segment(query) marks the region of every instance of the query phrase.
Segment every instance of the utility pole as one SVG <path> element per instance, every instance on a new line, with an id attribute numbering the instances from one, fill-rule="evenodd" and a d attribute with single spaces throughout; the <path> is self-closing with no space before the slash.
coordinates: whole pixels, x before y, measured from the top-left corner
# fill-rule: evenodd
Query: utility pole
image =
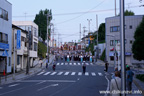
<path id="1" fill-rule="evenodd" d="M 13 37 L 14 39 L 13 38 L 14 42 L 13 40 L 14 44 L 13 46 L 14 46 L 14 59 L 13 72 L 13 80 L 15 80 L 15 54 L 16 50 L 15 49 L 16 49 L 15 40 L 15 30 L 13 30 L 14 34 L 13 32 L 14 35 Z"/>
<path id="2" fill-rule="evenodd" d="M 46 69 L 48 67 L 49 59 L 49 31 L 48 33 L 49 29 L 49 23 L 50 25 L 49 18 L 50 17 L 49 13 L 46 14 L 47 18 L 47 60 L 48 60 L 46 64 Z"/>
<path id="3" fill-rule="evenodd" d="M 116 0 L 115 1 L 115 17 L 116 15 Z"/>
<path id="4" fill-rule="evenodd" d="M 29 51 L 30 39 L 29 41 L 30 36 L 29 27 L 28 27 L 27 40 L 27 63 L 26 70 L 26 74 L 29 74 L 29 62 L 30 64 L 29 59 Z"/>
<path id="5" fill-rule="evenodd" d="M 92 21 L 92 19 L 87 19 L 89 28 L 89 34 L 90 32 L 90 21 Z"/>
<path id="6" fill-rule="evenodd" d="M 121 42 L 121 67 L 122 81 L 122 85 L 121 83 L 122 87 L 122 90 L 121 91 L 125 92 L 126 91 L 126 77 L 125 73 L 126 75 L 125 64 L 125 32 L 124 27 L 125 23 L 124 12 L 124 0 L 120 0 L 120 28 L 121 32 L 120 30 Z M 124 93 L 123 92 L 122 96 L 126 96 L 126 94 Z"/>
<path id="7" fill-rule="evenodd" d="M 85 36 L 86 29 L 85 31 L 85 27 L 86 28 L 84 25 L 83 30 L 83 34 L 85 47 L 86 48 Z"/>
<path id="8" fill-rule="evenodd" d="M 99 53 L 98 40 L 98 16 L 96 14 L 96 22 L 97 34 L 97 55 L 96 62 L 99 57 Z"/>
<path id="9" fill-rule="evenodd" d="M 80 25 L 80 48 L 81 46 L 81 23 Z M 81 49 L 82 49 L 82 48 L 81 47 Z"/>

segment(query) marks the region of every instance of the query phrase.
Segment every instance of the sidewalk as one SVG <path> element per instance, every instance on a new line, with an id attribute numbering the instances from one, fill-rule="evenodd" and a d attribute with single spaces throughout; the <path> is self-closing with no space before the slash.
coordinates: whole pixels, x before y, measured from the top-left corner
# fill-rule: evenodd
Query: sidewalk
<path id="1" fill-rule="evenodd" d="M 26 74 L 26 69 L 23 70 L 17 73 L 15 73 L 15 79 L 14 76 L 13 74 L 7 75 L 7 79 L 4 77 L 0 78 L 0 85 L 11 83 L 17 81 L 28 78 L 34 75 L 34 74 L 43 70 L 46 68 L 46 58 L 45 60 L 44 58 L 43 63 L 41 68 L 41 64 L 37 63 L 35 66 L 35 67 L 29 69 L 29 74 Z M 51 57 L 50 55 L 50 62 L 49 60 L 50 63 L 48 64 L 52 63 L 52 62 L 54 58 L 53 54 Z"/>
<path id="2" fill-rule="evenodd" d="M 141 74 L 139 73 L 144 74 L 144 69 L 142 69 L 138 68 L 140 69 L 134 68 L 131 69 L 134 71 L 135 75 L 133 81 L 132 88 L 132 92 L 140 90 L 142 91 L 142 94 L 137 94 L 133 93 L 126 96 L 144 96 L 144 82 L 143 82 L 139 80 L 135 77 L 137 73 L 138 74 Z M 97 60 L 96 65 L 105 66 L 105 62 L 102 61 L 98 59 L 98 62 Z M 109 66 L 113 67 L 112 63 L 111 65 L 110 63 Z M 109 79 L 110 79 L 110 78 L 109 77 Z"/>

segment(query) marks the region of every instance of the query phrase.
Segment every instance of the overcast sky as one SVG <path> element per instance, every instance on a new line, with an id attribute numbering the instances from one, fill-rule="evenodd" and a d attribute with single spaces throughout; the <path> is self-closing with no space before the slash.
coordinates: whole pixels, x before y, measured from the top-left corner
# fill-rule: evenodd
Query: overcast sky
<path id="1" fill-rule="evenodd" d="M 52 23 L 54 23 L 55 27 L 55 34 L 56 32 L 55 38 L 59 39 L 58 38 L 57 36 L 58 33 L 61 34 L 59 38 L 60 38 L 60 41 L 65 42 L 71 41 L 74 40 L 74 41 L 79 39 L 80 37 L 79 35 L 80 29 L 79 25 L 81 24 L 82 30 L 81 28 L 82 34 L 82 38 L 83 36 L 83 28 L 85 25 L 87 31 L 88 29 L 88 23 L 87 19 L 92 19 L 91 23 L 90 28 L 92 32 L 96 30 L 96 13 L 98 16 L 98 24 L 104 23 L 105 22 L 105 18 L 110 17 L 115 15 L 114 10 L 114 0 L 8 0 L 11 4 L 12 2 L 12 11 L 13 21 L 33 21 L 35 17 L 36 13 L 37 15 L 41 9 L 43 10 L 47 8 L 48 9 L 52 9 L 53 17 Z M 144 4 L 144 2 L 143 0 L 140 4 L 139 0 L 125 0 L 125 9 L 131 10 L 132 11 L 137 15 L 143 15 L 144 13 L 144 7 L 138 7 L 143 4 Z M 119 1 L 121 0 L 116 0 L 117 1 L 117 15 L 119 12 Z M 68 13 L 73 13 L 71 14 Z M 26 19 L 25 17 L 26 14 Z"/>

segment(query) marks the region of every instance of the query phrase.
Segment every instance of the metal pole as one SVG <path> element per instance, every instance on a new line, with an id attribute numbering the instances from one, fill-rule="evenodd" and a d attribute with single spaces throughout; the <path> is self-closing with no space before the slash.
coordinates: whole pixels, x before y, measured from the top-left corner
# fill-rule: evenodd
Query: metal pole
<path id="1" fill-rule="evenodd" d="M 80 48 L 81 46 L 81 23 L 80 25 Z M 82 48 L 81 47 L 81 49 L 82 49 Z"/>
<path id="2" fill-rule="evenodd" d="M 88 20 L 89 32 L 90 34 L 90 21 L 93 19 L 86 19 Z"/>
<path id="3" fill-rule="evenodd" d="M 83 48 L 86 48 L 85 36 L 85 28 L 87 27 L 83 27 L 83 33 L 84 41 L 84 45 L 85 47 Z"/>
<path id="4" fill-rule="evenodd" d="M 47 63 L 46 68 L 48 67 L 49 59 L 49 31 L 48 33 L 49 29 L 49 14 L 47 12 L 47 61 L 48 59 Z"/>
<path id="5" fill-rule="evenodd" d="M 125 33 L 124 26 L 125 22 L 124 15 L 124 0 L 120 0 L 120 29 L 121 33 L 120 31 L 121 39 L 121 67 L 122 81 L 122 91 L 126 91 L 126 80 L 125 82 L 126 77 L 125 72 L 126 74 L 125 69 Z M 122 96 L 126 96 L 125 92 L 123 95 L 122 93 Z"/>
<path id="6" fill-rule="evenodd" d="M 29 42 L 30 35 L 29 37 L 30 34 L 29 31 L 29 27 L 28 27 L 27 40 L 28 40 L 27 43 L 27 63 L 26 74 L 29 74 L 29 44 L 30 40 Z"/>
<path id="7" fill-rule="evenodd" d="M 116 63 L 116 41 L 115 40 L 116 40 L 115 37 L 116 36 L 112 36 L 114 37 L 114 71 L 115 71 Z"/>
<path id="8" fill-rule="evenodd" d="M 116 0 L 115 1 L 115 17 L 116 15 Z"/>
<path id="9" fill-rule="evenodd" d="M 13 33 L 14 37 L 13 35 L 14 40 L 13 38 L 14 42 L 13 40 L 14 46 L 13 44 L 14 48 L 14 59 L 13 72 L 13 80 L 15 80 L 15 30 L 13 30 Z"/>
<path id="10" fill-rule="evenodd" d="M 98 40 L 98 16 L 96 14 L 96 20 L 97 32 L 97 59 L 99 58 L 99 53 Z M 96 61 L 97 61 L 97 60 L 96 60 Z"/>

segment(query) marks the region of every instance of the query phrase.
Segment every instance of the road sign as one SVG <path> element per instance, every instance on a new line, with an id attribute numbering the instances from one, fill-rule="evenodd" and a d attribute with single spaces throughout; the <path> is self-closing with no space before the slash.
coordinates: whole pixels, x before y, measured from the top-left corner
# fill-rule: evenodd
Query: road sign
<path id="1" fill-rule="evenodd" d="M 5 50 L 2 55 L 3 56 L 8 56 L 8 52 Z"/>
<path id="2" fill-rule="evenodd" d="M 17 49 L 20 49 L 21 47 L 21 30 L 17 30 Z"/>

